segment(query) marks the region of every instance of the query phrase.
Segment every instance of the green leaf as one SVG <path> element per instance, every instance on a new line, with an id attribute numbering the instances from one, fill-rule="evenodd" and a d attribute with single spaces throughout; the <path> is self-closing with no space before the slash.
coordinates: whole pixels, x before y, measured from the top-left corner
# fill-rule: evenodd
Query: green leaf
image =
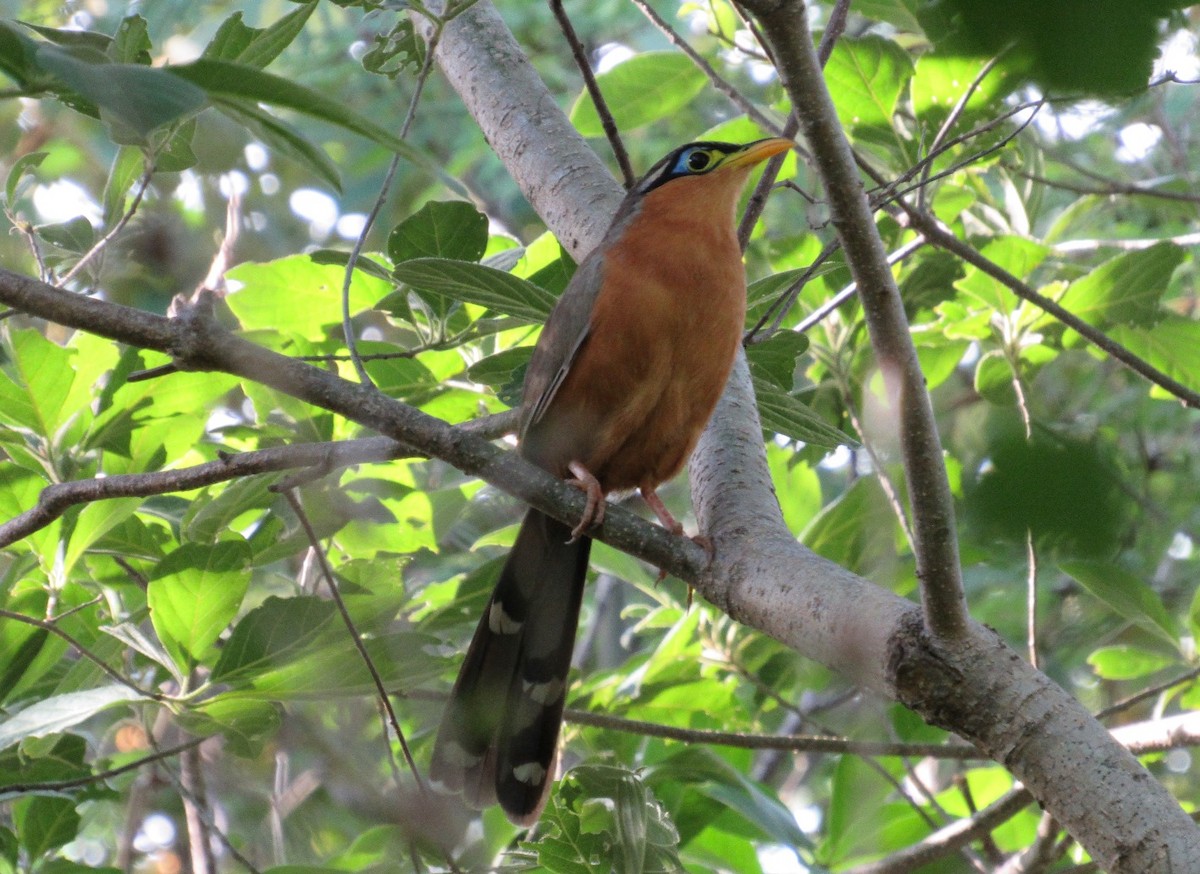
<path id="1" fill-rule="evenodd" d="M 38 235 L 53 245 L 70 252 L 82 254 L 92 247 L 95 239 L 94 231 L 90 222 L 81 215 L 67 221 L 55 224 L 38 226 L 37 231 Z"/>
<path id="2" fill-rule="evenodd" d="M 333 124 L 362 136 L 394 152 L 414 164 L 449 181 L 442 169 L 432 158 L 394 135 L 387 129 L 353 111 L 345 102 L 301 85 L 289 79 L 273 75 L 248 65 L 202 57 L 193 63 L 166 68 L 170 74 L 199 87 L 211 98 L 246 100 L 287 108 Z"/>
<path id="3" fill-rule="evenodd" d="M 278 705 L 272 702 L 233 698 L 227 695 L 220 695 L 206 701 L 197 709 L 183 712 L 177 718 L 183 728 L 194 735 L 207 736 L 219 734 L 225 739 L 228 750 L 235 755 L 245 758 L 254 758 L 260 754 L 265 743 L 278 729 L 282 722 Z"/>
<path id="4" fill-rule="evenodd" d="M 388 396 L 419 406 L 443 390 L 443 386 L 422 362 L 409 358 L 390 358 L 367 361 L 365 366 L 377 388 Z M 359 345 L 360 352 L 367 353 L 379 350 L 376 344 L 364 344 Z M 394 347 L 388 347 L 387 351 L 395 352 Z"/>
<path id="5" fill-rule="evenodd" d="M 244 571 L 251 552 L 243 540 L 229 540 L 210 546 L 186 544 L 163 558 L 151 578 L 147 598 L 153 625 L 164 645 L 180 667 L 186 668 L 203 660 L 235 615 L 248 588 L 249 574 Z"/>
<path id="6" fill-rule="evenodd" d="M 882 489 L 875 477 L 860 477 L 838 497 L 826 505 L 801 533 L 801 541 L 815 552 L 869 579 L 882 568 L 892 568 L 896 562 L 893 532 L 897 524 Z"/>
<path id="7" fill-rule="evenodd" d="M 820 480 L 815 468 L 797 461 L 797 454 L 789 449 L 768 442 L 766 449 L 769 468 L 785 522 L 791 531 L 800 532 L 821 510 L 822 493 Z"/>
<path id="8" fill-rule="evenodd" d="M 830 447 L 842 445 L 855 446 L 857 442 L 838 429 L 830 425 L 809 407 L 770 381 L 756 376 L 752 380 L 764 430 L 777 433 L 812 445 Z"/>
<path id="9" fill-rule="evenodd" d="M 85 691 L 67 693 L 43 698 L 0 723 L 0 750 L 29 738 L 37 738 L 64 731 L 88 719 L 97 713 L 110 707 L 132 701 L 145 699 L 135 690 L 122 684 L 115 683 Z"/>
<path id="10" fill-rule="evenodd" d="M 976 391 L 989 402 L 997 405 L 1010 406 L 1017 400 L 1013 382 L 1014 376 L 1012 366 L 1002 351 L 992 350 L 981 357 L 976 364 L 974 382 Z"/>
<path id="11" fill-rule="evenodd" d="M 134 514 L 142 504 L 144 499 L 139 497 L 106 500 L 85 505 L 76 519 L 63 560 L 63 572 L 69 572 L 82 555 L 109 532 Z"/>
<path id="12" fill-rule="evenodd" d="M 145 162 L 143 153 L 140 149 L 130 146 L 122 146 L 114 157 L 105 186 L 102 199 L 104 208 L 103 219 L 106 226 L 112 226 L 125 211 L 127 197 L 131 188 L 143 172 Z"/>
<path id="13" fill-rule="evenodd" d="M 23 155 L 14 162 L 7 176 L 5 188 L 5 202 L 10 210 L 14 207 L 14 203 L 17 196 L 17 188 L 23 176 L 28 172 L 38 167 L 50 153 L 43 151 L 37 151 Z"/>
<path id="14" fill-rule="evenodd" d="M 697 747 L 693 747 L 672 755 L 649 770 L 648 781 L 653 788 L 663 781 L 670 780 L 692 785 L 704 795 L 720 802 L 721 807 L 740 815 L 748 825 L 757 830 L 765 837 L 789 847 L 808 847 L 812 844 L 800 829 L 794 817 L 781 801 L 711 750 Z"/>
<path id="15" fill-rule="evenodd" d="M 980 254 L 1020 279 L 1027 279 L 1036 267 L 1043 262 L 1049 252 L 1046 247 L 1035 241 L 1019 237 L 995 237 L 982 247 Z M 955 283 L 955 287 L 982 305 L 988 312 L 1009 313 L 1018 301 L 1011 291 L 997 280 L 974 267 L 968 267 L 965 276 Z"/>
<path id="16" fill-rule="evenodd" d="M 317 5 L 316 0 L 310 0 L 265 29 L 249 27 L 242 22 L 242 13 L 238 11 L 231 15 L 223 22 L 203 53 L 203 57 L 210 59 L 236 62 L 262 69 L 269 65 L 300 33 Z"/>
<path id="17" fill-rule="evenodd" d="M 700 93 L 707 83 L 706 77 L 686 56 L 677 52 L 660 51 L 639 53 L 595 78 L 619 130 L 626 132 L 667 117 L 679 111 Z M 571 122 L 583 137 L 599 137 L 604 135 L 603 127 L 590 95 L 585 90 L 576 101 L 570 112 Z"/>
<path id="18" fill-rule="evenodd" d="M 396 265 L 393 272 L 398 280 L 422 291 L 445 296 L 453 300 L 480 305 L 499 313 L 530 322 L 543 322 L 557 301 L 552 294 L 531 283 L 504 272 L 475 263 L 434 258 L 419 258 Z"/>
<path id="19" fill-rule="evenodd" d="M 935 51 L 921 56 L 917 61 L 911 84 L 911 97 L 914 113 L 919 117 L 930 117 L 940 123 L 958 103 L 971 87 L 975 86 L 964 107 L 963 116 L 969 117 L 987 110 L 1010 92 L 1019 81 L 1008 67 L 995 65 L 982 80 L 978 78 L 989 59 Z"/>
<path id="20" fill-rule="evenodd" d="M 213 682 L 230 683 L 264 672 L 303 653 L 320 634 L 329 628 L 336 614 L 331 602 L 320 598 L 303 596 L 284 599 L 271 596 L 261 605 L 248 613 L 236 625 L 212 673 Z"/>
<path id="21" fill-rule="evenodd" d="M 480 360 L 468 367 L 467 374 L 472 381 L 493 387 L 503 386 L 512 381 L 515 373 L 523 372 L 532 355 L 533 346 L 522 346 L 505 350 Z"/>
<path id="22" fill-rule="evenodd" d="M 316 634 L 317 642 L 297 651 L 296 657 L 266 666 L 260 661 L 257 670 L 248 673 L 238 672 L 242 686 L 226 694 L 232 697 L 263 700 L 314 700 L 374 694 L 375 687 L 362 659 L 340 624 L 331 624 L 327 630 Z M 407 632 L 379 633 L 363 641 L 386 686 L 398 688 L 411 688 L 441 675 L 445 667 L 444 661 L 430 653 L 442 641 L 430 635 Z"/>
<path id="23" fill-rule="evenodd" d="M 320 265 L 306 255 L 294 255 L 265 263 L 243 263 L 228 271 L 227 278 L 242 283 L 242 288 L 227 297 L 227 303 L 243 326 L 250 330 L 266 329 L 299 336 L 316 341 L 325 339 L 327 326 L 341 324 L 341 293 L 345 270 L 334 265 Z M 355 271 L 350 288 L 350 310 L 352 314 L 370 309 L 390 290 L 388 285 L 360 271 Z"/>
<path id="24" fill-rule="evenodd" d="M 1083 277 L 1071 283 L 1058 302 L 1091 325 L 1114 323 L 1147 326 L 1160 315 L 1159 303 L 1175 270 L 1185 258 L 1186 251 L 1175 243 L 1161 242 L 1147 249 L 1124 253 L 1105 262 Z"/>
<path id="25" fill-rule="evenodd" d="M 1169 315 L 1151 328 L 1116 326 L 1109 331 L 1111 337 L 1130 351 L 1143 358 L 1175 380 L 1193 389 L 1200 389 L 1200 320 Z M 1163 389 L 1152 387 L 1152 393 L 1159 397 L 1173 397 Z"/>
<path id="26" fill-rule="evenodd" d="M 463 201 L 433 202 L 428 203 L 393 229 L 388 238 L 388 254 L 394 264 L 424 257 L 432 257 L 471 262 L 480 260 L 486 248 L 488 236 L 488 219 L 469 203 Z"/>
<path id="27" fill-rule="evenodd" d="M 231 523 L 240 516 L 267 508 L 279 498 L 269 490 L 278 480 L 278 475 L 249 476 L 229 483 L 218 493 L 213 495 L 206 493 L 192 503 L 181 524 L 182 531 L 186 539 L 198 543 L 215 543 L 231 527 Z"/>
<path id="28" fill-rule="evenodd" d="M 17 802 L 13 808 L 13 820 L 22 846 L 32 859 L 38 859 L 48 852 L 62 846 L 75 838 L 82 822 L 75 808 L 77 803 L 72 799 L 41 796 L 34 796 Z"/>
<path id="29" fill-rule="evenodd" d="M 1179 645 L 1178 631 L 1171 617 L 1158 594 L 1139 578 L 1117 566 L 1093 561 L 1073 561 L 1061 564 L 1061 570 L 1073 578 L 1120 617 L 1134 624 L 1177 649 Z"/>
<path id="30" fill-rule="evenodd" d="M 336 191 L 341 192 L 340 174 L 336 166 L 322 150 L 308 140 L 295 128 L 257 106 L 253 101 L 224 97 L 212 97 L 214 108 L 245 127 L 273 151 L 294 161 L 327 183 Z"/>
<path id="31" fill-rule="evenodd" d="M 107 57 L 114 62 L 148 66 L 152 63 L 151 52 L 153 47 L 148 34 L 148 25 L 145 18 L 136 14 L 125 17 L 119 26 L 115 37 L 106 50 Z"/>
<path id="32" fill-rule="evenodd" d="M 75 379 L 71 352 L 48 340 L 36 330 L 13 331 L 11 343 L 13 358 L 7 370 L 14 375 L 0 374 L 0 422 L 28 429 L 45 438 L 52 438 L 64 421 L 72 412 L 65 403 Z"/>
<path id="33" fill-rule="evenodd" d="M 842 867 L 836 863 L 850 860 L 855 852 L 873 848 L 873 843 L 882 830 L 886 819 L 884 802 L 894 791 L 893 783 L 861 759 L 854 756 L 841 756 L 835 770 L 831 789 L 830 804 L 824 839 L 818 851 L 817 860 L 831 867 Z"/>
<path id="34" fill-rule="evenodd" d="M 1089 655 L 1087 660 L 1100 678 L 1110 680 L 1129 680 L 1142 678 L 1177 663 L 1178 658 L 1131 645 L 1116 645 L 1098 648 Z"/>
<path id="35" fill-rule="evenodd" d="M 914 70 L 907 52 L 893 41 L 876 36 L 868 36 L 860 39 L 846 38 L 839 39 L 825 68 L 825 73 L 840 121 L 848 130 L 872 129 L 890 132 L 897 102 Z"/>
<path id="36" fill-rule="evenodd" d="M 763 342 L 750 345 L 745 350 L 753 372 L 757 375 L 764 377 L 787 392 L 791 391 L 795 382 L 795 373 L 798 357 L 808 349 L 809 341 L 805 335 L 790 330 L 781 330 L 776 332 Z"/>
<path id="37" fill-rule="evenodd" d="M 132 64 L 92 63 L 49 45 L 39 46 L 36 57 L 38 64 L 75 92 L 96 105 L 103 120 L 108 123 L 114 139 L 119 143 L 137 145 L 145 143 L 150 133 L 203 108 L 208 103 L 204 91 L 167 70 Z"/>

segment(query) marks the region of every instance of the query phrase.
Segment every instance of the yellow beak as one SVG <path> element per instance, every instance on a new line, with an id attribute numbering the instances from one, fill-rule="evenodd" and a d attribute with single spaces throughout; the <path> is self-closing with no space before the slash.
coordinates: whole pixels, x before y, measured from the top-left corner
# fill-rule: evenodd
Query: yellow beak
<path id="1" fill-rule="evenodd" d="M 751 166 L 759 163 L 775 155 L 787 151 L 795 145 L 791 140 L 783 138 L 767 138 L 747 144 L 740 150 L 729 155 L 721 165 L 722 169 Z"/>

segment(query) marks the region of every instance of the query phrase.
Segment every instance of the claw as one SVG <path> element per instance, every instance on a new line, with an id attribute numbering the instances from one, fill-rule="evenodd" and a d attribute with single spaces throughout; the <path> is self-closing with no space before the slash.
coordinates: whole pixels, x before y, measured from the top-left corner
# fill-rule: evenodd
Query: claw
<path id="1" fill-rule="evenodd" d="M 568 468 L 574 477 L 565 481 L 584 492 L 586 496 L 586 503 L 580 522 L 572 529 L 570 542 L 576 541 L 590 530 L 602 524 L 605 516 L 606 504 L 602 488 L 598 480 L 578 461 L 569 462 Z"/>

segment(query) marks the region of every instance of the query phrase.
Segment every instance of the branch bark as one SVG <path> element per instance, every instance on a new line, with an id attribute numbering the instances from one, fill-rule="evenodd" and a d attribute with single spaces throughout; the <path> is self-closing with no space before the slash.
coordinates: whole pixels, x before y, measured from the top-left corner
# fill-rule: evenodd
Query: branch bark
<path id="1" fill-rule="evenodd" d="M 912 511 L 912 522 L 926 627 L 937 637 L 952 641 L 966 633 L 967 614 L 963 592 L 952 499 L 932 407 L 900 297 L 849 144 L 841 128 L 814 48 L 803 2 L 743 3 L 756 16 L 778 64 L 778 71 L 813 154 L 815 168 L 823 182 L 832 218 L 857 287 L 875 356 L 898 415 L 898 427 Z"/>

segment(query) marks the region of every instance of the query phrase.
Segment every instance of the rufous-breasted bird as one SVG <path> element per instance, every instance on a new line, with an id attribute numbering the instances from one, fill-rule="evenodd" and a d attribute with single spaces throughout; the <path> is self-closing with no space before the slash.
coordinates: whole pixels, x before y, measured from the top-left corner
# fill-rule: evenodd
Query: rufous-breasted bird
<path id="1" fill-rule="evenodd" d="M 527 370 L 520 410 L 519 445 L 523 457 L 582 488 L 589 495 L 584 517 L 575 528 L 530 508 L 468 649 L 438 730 L 429 773 L 435 784 L 479 808 L 498 801 L 514 824 L 530 826 L 541 814 L 554 774 L 567 682 L 590 549 L 587 531 L 602 520 L 605 494 L 637 488 L 664 525 L 677 534 L 683 531 L 654 491 L 683 467 L 722 392 L 742 337 L 746 305 L 745 277 L 735 226 L 737 200 L 754 165 L 791 147 L 789 139 L 769 138 L 745 145 L 698 141 L 679 147 L 658 162 L 626 195 L 600 245 L 580 265 L 546 323 Z"/>

